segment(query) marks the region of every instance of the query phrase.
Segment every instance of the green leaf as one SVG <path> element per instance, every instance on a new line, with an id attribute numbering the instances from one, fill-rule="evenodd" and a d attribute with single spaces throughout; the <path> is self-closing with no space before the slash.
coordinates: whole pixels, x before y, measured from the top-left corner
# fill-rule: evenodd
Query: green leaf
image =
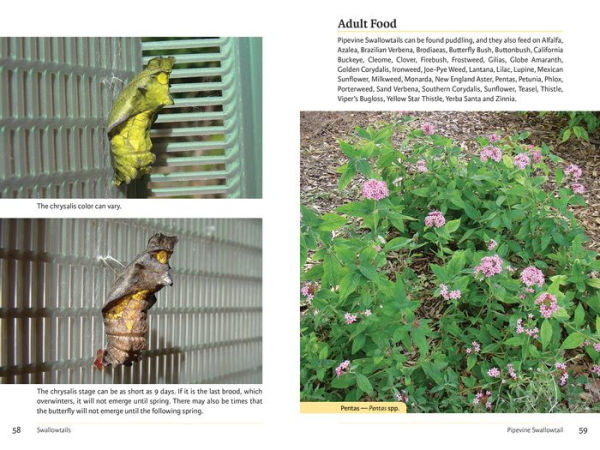
<path id="1" fill-rule="evenodd" d="M 562 322 L 566 321 L 570 319 L 570 317 L 568 313 L 565 308 L 561 307 L 559 307 L 558 311 L 554 313 L 552 317 L 557 320 Z"/>
<path id="2" fill-rule="evenodd" d="M 373 388 L 370 382 L 367 377 L 361 374 L 357 373 L 356 376 L 356 381 L 359 388 L 362 391 L 370 396 L 374 395 L 373 394 Z"/>
<path id="3" fill-rule="evenodd" d="M 362 201 L 358 202 L 351 202 L 344 205 L 339 206 L 335 211 L 351 216 L 355 216 L 362 217 L 366 215 L 370 215 L 370 210 L 367 202 Z"/>
<path id="4" fill-rule="evenodd" d="M 438 367 L 437 367 L 433 364 L 429 362 L 423 362 L 422 364 L 422 368 L 426 375 L 430 377 L 432 379 L 437 383 L 439 384 L 443 383 L 443 377 Z"/>
<path id="5" fill-rule="evenodd" d="M 523 343 L 523 338 L 520 336 L 516 336 L 508 339 L 504 342 L 505 345 L 512 346 L 521 346 Z"/>
<path id="6" fill-rule="evenodd" d="M 443 282 L 447 280 L 448 276 L 447 276 L 445 268 L 434 264 L 430 264 L 430 268 L 437 278 Z"/>
<path id="7" fill-rule="evenodd" d="M 348 185 L 353 178 L 356 172 L 356 168 L 354 162 L 355 161 L 350 161 L 347 165 L 340 178 L 338 181 L 338 189 L 342 190 L 343 189 Z"/>
<path id="8" fill-rule="evenodd" d="M 429 188 L 425 187 L 424 188 L 420 188 L 412 190 L 411 193 L 416 196 L 421 197 L 428 197 L 429 195 Z"/>
<path id="9" fill-rule="evenodd" d="M 384 247 L 384 252 L 393 251 L 398 250 L 405 247 L 412 241 L 410 238 L 402 237 L 398 237 L 389 241 Z"/>
<path id="10" fill-rule="evenodd" d="M 472 354 L 467 357 L 467 371 L 470 371 L 475 365 L 477 361 L 477 356 L 473 354 Z"/>
<path id="11" fill-rule="evenodd" d="M 374 281 L 377 279 L 378 275 L 377 269 L 370 265 L 366 266 L 362 265 L 358 267 L 359 271 L 368 279 L 372 281 Z"/>
<path id="12" fill-rule="evenodd" d="M 333 231 L 345 225 L 346 223 L 346 218 L 332 213 L 329 213 L 322 216 L 323 222 L 319 225 L 319 230 L 328 232 Z"/>
<path id="13" fill-rule="evenodd" d="M 354 354 L 360 350 L 364 345 L 366 341 L 366 338 L 364 334 L 360 334 L 353 340 L 352 350 L 351 350 L 353 355 Z"/>
<path id="14" fill-rule="evenodd" d="M 326 359 L 329 353 L 329 348 L 326 344 L 324 347 L 323 346 L 319 352 L 319 359 L 322 360 Z"/>
<path id="15" fill-rule="evenodd" d="M 507 155 L 503 155 L 502 158 L 504 164 L 507 168 L 512 169 L 514 168 L 514 163 L 512 159 Z"/>
<path id="16" fill-rule="evenodd" d="M 353 293 L 360 284 L 361 278 L 360 274 L 354 272 L 350 272 L 344 276 L 340 282 L 339 288 L 340 300 L 344 301 L 349 295 Z"/>
<path id="17" fill-rule="evenodd" d="M 586 284 L 596 289 L 600 289 L 600 279 L 596 278 L 589 278 L 586 280 Z"/>
<path id="18" fill-rule="evenodd" d="M 358 154 L 358 153 L 351 144 L 348 143 L 340 140 L 339 143 L 341 151 L 345 154 L 348 158 L 353 159 L 357 158 Z"/>
<path id="19" fill-rule="evenodd" d="M 578 332 L 573 332 L 564 340 L 561 346 L 561 349 L 573 349 L 578 347 L 582 344 L 585 339 L 585 335 L 582 334 Z"/>
<path id="20" fill-rule="evenodd" d="M 451 233 L 455 231 L 459 228 L 461 220 L 462 219 L 456 219 L 450 221 L 445 224 L 445 230 L 449 233 Z"/>
<path id="21" fill-rule="evenodd" d="M 585 312 L 583 308 L 581 303 L 579 303 L 575 311 L 574 318 L 574 324 L 576 327 L 580 327 L 584 323 L 585 317 Z"/>
<path id="22" fill-rule="evenodd" d="M 334 388 L 341 389 L 345 389 L 353 385 L 354 385 L 356 379 L 348 374 L 344 374 L 339 377 L 335 377 L 330 385 Z"/>
<path id="23" fill-rule="evenodd" d="M 328 254 L 324 257 L 323 264 L 323 276 L 322 280 L 325 285 L 329 284 L 332 286 L 338 285 L 340 275 L 341 267 L 332 255 Z"/>
<path id="24" fill-rule="evenodd" d="M 411 330 L 412 341 L 415 343 L 419 350 L 420 355 L 420 359 L 426 356 L 426 355 L 429 350 L 429 346 L 426 337 L 423 332 L 421 328 L 416 329 Z"/>
<path id="25" fill-rule="evenodd" d="M 465 207 L 465 203 L 462 199 L 458 190 L 454 190 L 451 195 L 448 197 L 451 203 L 459 208 L 464 209 Z"/>
<path id="26" fill-rule="evenodd" d="M 360 159 L 355 161 L 356 167 L 365 177 L 369 179 L 374 177 L 371 167 L 371 166 L 367 160 L 363 159 Z"/>
<path id="27" fill-rule="evenodd" d="M 547 349 L 546 348 L 550 342 L 552 337 L 552 327 L 549 320 L 544 320 L 541 327 L 540 334 L 541 341 L 543 349 Z"/>
<path id="28" fill-rule="evenodd" d="M 448 275 L 448 277 L 452 278 L 459 274 L 459 273 L 464 267 L 466 263 L 466 257 L 464 251 L 457 251 L 453 254 L 452 258 L 447 265 L 446 271 Z"/>

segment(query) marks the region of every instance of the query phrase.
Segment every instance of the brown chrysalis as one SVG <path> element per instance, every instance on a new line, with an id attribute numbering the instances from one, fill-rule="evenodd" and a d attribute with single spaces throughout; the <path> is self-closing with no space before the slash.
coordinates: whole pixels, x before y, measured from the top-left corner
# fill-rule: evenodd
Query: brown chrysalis
<path id="1" fill-rule="evenodd" d="M 170 272 L 169 259 L 178 240 L 177 236 L 167 236 L 159 233 L 152 236 L 148 242 L 146 250 L 135 258 L 118 276 L 113 284 L 107 300 L 102 309 L 106 336 L 106 349 L 97 351 L 95 366 L 100 370 L 107 366 L 130 365 L 141 358 L 141 352 L 147 348 L 147 334 L 148 330 L 147 315 L 147 310 L 153 306 L 156 301 L 155 293 L 165 286 L 173 284 Z"/>

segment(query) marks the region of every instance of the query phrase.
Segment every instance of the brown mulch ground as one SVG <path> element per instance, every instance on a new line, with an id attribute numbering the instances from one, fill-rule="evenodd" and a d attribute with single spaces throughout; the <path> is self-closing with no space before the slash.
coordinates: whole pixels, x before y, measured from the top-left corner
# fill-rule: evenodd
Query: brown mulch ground
<path id="1" fill-rule="evenodd" d="M 553 114 L 542 117 L 537 113 L 495 112 L 411 112 L 410 115 L 418 119 L 413 124 L 417 127 L 426 121 L 435 125 L 436 133 L 450 138 L 467 152 L 476 148 L 474 137 L 495 132 L 501 135 L 511 134 L 516 131 L 531 131 L 527 143 L 538 145 L 544 142 L 550 147 L 552 152 L 562 157 L 566 164 L 573 162 L 583 169 L 582 183 L 586 186 L 586 206 L 575 208 L 574 213 L 583 225 L 590 240 L 588 247 L 600 252 L 600 181 L 597 176 L 600 171 L 600 129 L 593 135 L 590 144 L 572 139 L 565 143 L 558 144 L 559 131 L 566 125 L 566 120 Z M 316 208 L 320 213 L 329 212 L 349 200 L 356 199 L 360 188 L 355 181 L 341 194 L 337 189 L 338 176 L 336 169 L 347 161 L 337 144 L 339 139 L 352 140 L 355 126 L 364 127 L 391 120 L 395 113 L 389 112 L 301 112 L 301 203 Z"/>

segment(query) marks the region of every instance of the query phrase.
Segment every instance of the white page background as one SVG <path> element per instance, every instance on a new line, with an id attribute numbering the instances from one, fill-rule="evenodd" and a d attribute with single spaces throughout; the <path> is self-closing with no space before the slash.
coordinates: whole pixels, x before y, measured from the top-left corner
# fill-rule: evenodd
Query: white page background
<path id="1" fill-rule="evenodd" d="M 335 101 L 337 23 L 340 19 L 377 17 L 386 20 L 397 18 L 399 28 L 411 30 L 563 30 L 567 71 L 566 96 L 553 103 L 531 100 L 506 109 L 533 110 L 599 110 L 599 26 L 596 2 L 520 1 L 487 2 L 447 1 L 406 2 L 356 1 L 245 2 L 241 1 L 108 1 L 94 2 L 72 1 L 33 2 L 12 2 L 2 5 L 2 36 L 52 35 L 117 36 L 159 35 L 190 36 L 263 36 L 263 200 L 123 201 L 124 213 L 118 217 L 182 217 L 263 217 L 264 233 L 263 330 L 264 344 L 263 385 L 265 404 L 264 413 L 247 419 L 261 424 L 193 422 L 159 425 L 101 423 L 99 419 L 75 426 L 72 435 L 34 435 L 10 436 L 10 428 L 17 424 L 33 429 L 38 419 L 33 413 L 34 386 L 0 386 L 0 449 L 19 448 L 26 443 L 53 448 L 128 448 L 147 445 L 151 448 L 264 448 L 271 445 L 286 448 L 358 448 L 420 446 L 433 447 L 490 448 L 533 445 L 551 448 L 571 444 L 594 449 L 599 444 L 600 422 L 598 415 L 546 415 L 482 414 L 370 416 L 299 415 L 298 265 L 299 179 L 299 111 L 346 109 Z M 4 217 L 52 217 L 49 213 L 37 211 L 34 200 L 0 201 L 0 214 Z M 507 425 L 565 426 L 565 432 L 559 435 L 515 436 L 506 434 Z M 448 109 L 448 105 L 398 105 L 397 109 Z M 110 217 L 110 213 L 77 215 L 72 213 L 55 217 Z M 467 104 L 462 109 L 494 109 L 487 105 Z M 590 430 L 586 436 L 579 436 L 576 428 L 586 426 Z M 361 109 L 380 110 L 375 104 Z"/>

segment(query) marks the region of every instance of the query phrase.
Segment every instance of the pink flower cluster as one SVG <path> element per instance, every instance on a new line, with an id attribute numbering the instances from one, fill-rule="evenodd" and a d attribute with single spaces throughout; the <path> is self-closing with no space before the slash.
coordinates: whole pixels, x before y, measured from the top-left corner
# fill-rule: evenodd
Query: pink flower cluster
<path id="1" fill-rule="evenodd" d="M 497 162 L 499 162 L 500 161 L 502 157 L 502 153 L 500 149 L 496 147 L 492 146 L 488 146 L 483 148 L 480 153 L 480 159 L 482 162 L 486 162 L 489 158 Z"/>
<path id="2" fill-rule="evenodd" d="M 596 342 L 593 345 L 594 350 L 598 352 L 600 352 L 600 343 Z"/>
<path id="3" fill-rule="evenodd" d="M 575 164 L 570 164 L 564 171 L 567 176 L 571 176 L 577 182 L 582 175 L 582 171 L 580 167 Z"/>
<path id="4" fill-rule="evenodd" d="M 591 372 L 591 373 L 596 374 L 594 375 L 600 376 L 600 366 L 597 364 L 596 364 L 592 367 Z"/>
<path id="5" fill-rule="evenodd" d="M 565 386 L 569 377 L 569 375 L 567 371 L 567 367 L 565 363 L 556 362 L 555 365 L 556 369 L 561 371 L 561 375 L 559 383 L 560 386 L 563 387 Z"/>
<path id="6" fill-rule="evenodd" d="M 547 293 L 543 293 L 536 299 L 535 304 L 540 306 L 540 311 L 541 315 L 545 318 L 550 318 L 558 309 L 557 299 L 554 295 Z"/>
<path id="7" fill-rule="evenodd" d="M 502 272 L 502 260 L 497 254 L 492 256 L 487 256 L 482 258 L 479 265 L 474 268 L 474 276 L 477 277 L 481 271 L 488 278 L 493 276 Z"/>
<path id="8" fill-rule="evenodd" d="M 364 315 L 367 316 L 367 317 L 372 315 L 372 313 L 370 309 L 368 309 L 364 311 Z"/>
<path id="9" fill-rule="evenodd" d="M 536 285 L 540 287 L 544 285 L 545 279 L 542 271 L 533 266 L 529 266 L 522 271 L 520 276 L 522 283 L 529 287 Z"/>
<path id="10" fill-rule="evenodd" d="M 307 302 L 311 302 L 314 297 L 315 292 L 318 290 L 318 284 L 316 283 L 307 283 L 301 288 L 301 292 L 304 297 L 306 297 Z"/>
<path id="11" fill-rule="evenodd" d="M 347 325 L 354 323 L 357 319 L 357 315 L 353 315 L 348 312 L 346 312 L 344 317 Z"/>
<path id="12" fill-rule="evenodd" d="M 571 164 L 566 167 L 565 172 L 566 175 L 571 177 L 574 181 L 570 186 L 572 191 L 576 194 L 585 194 L 586 190 L 584 185 L 578 182 L 582 175 L 582 171 L 580 167 L 575 164 Z"/>
<path id="13" fill-rule="evenodd" d="M 348 360 L 344 360 L 346 361 L 341 362 L 339 366 L 335 369 L 336 375 L 338 377 L 339 377 L 346 372 L 350 365 L 350 361 Z"/>
<path id="14" fill-rule="evenodd" d="M 516 323 L 516 334 L 522 334 L 524 333 L 537 339 L 539 335 L 539 330 L 537 326 L 533 326 L 529 322 L 525 328 L 523 325 L 523 319 L 518 319 Z M 534 318 L 533 314 L 528 314 L 528 320 L 532 322 Z"/>
<path id="15" fill-rule="evenodd" d="M 472 403 L 476 405 L 481 404 L 485 404 L 485 406 L 489 411 L 491 408 L 491 397 L 492 393 L 490 391 L 486 391 L 484 394 L 482 390 L 481 392 L 477 393 Z"/>
<path id="16" fill-rule="evenodd" d="M 497 134 L 493 133 L 492 133 L 488 135 L 488 137 L 489 141 L 493 143 L 497 142 L 501 139 L 500 138 Z"/>
<path id="17" fill-rule="evenodd" d="M 520 153 L 514 157 L 514 162 L 515 166 L 522 170 L 529 165 L 530 165 L 530 158 L 524 153 Z"/>
<path id="18" fill-rule="evenodd" d="M 516 380 L 517 378 L 516 371 L 515 373 L 514 366 L 510 363 L 508 364 L 507 365 L 507 369 L 510 376 L 513 380 Z"/>
<path id="19" fill-rule="evenodd" d="M 489 377 L 495 378 L 499 377 L 501 373 L 499 369 L 500 368 L 494 367 L 490 369 L 489 369 L 487 373 Z"/>
<path id="20" fill-rule="evenodd" d="M 379 181 L 374 179 L 370 179 L 363 184 L 363 190 L 362 195 L 366 198 L 376 200 L 380 200 L 389 196 L 389 191 L 387 185 L 385 181 Z"/>
<path id="21" fill-rule="evenodd" d="M 396 392 L 395 395 L 397 401 L 406 403 L 408 402 L 408 398 L 407 394 L 403 391 L 402 393 L 400 392 Z"/>
<path id="22" fill-rule="evenodd" d="M 443 227 L 446 221 L 441 211 L 434 210 L 429 212 L 427 217 L 425 219 L 425 224 L 427 227 L 431 227 L 435 226 L 437 228 Z"/>
<path id="23" fill-rule="evenodd" d="M 416 164 L 417 171 L 420 172 L 424 173 L 428 172 L 428 169 L 426 165 L 426 161 L 423 159 L 419 159 Z"/>
<path id="24" fill-rule="evenodd" d="M 494 239 L 490 239 L 490 240 L 487 247 L 488 250 L 491 251 L 497 247 L 497 243 Z"/>
<path id="25" fill-rule="evenodd" d="M 540 150 L 536 150 L 532 147 L 534 146 L 529 146 L 529 153 L 535 164 L 536 163 L 537 164 L 541 162 L 541 152 Z"/>
<path id="26" fill-rule="evenodd" d="M 421 129 L 425 135 L 430 135 L 434 134 L 435 130 L 435 129 L 434 125 L 428 122 L 426 123 L 424 123 L 421 127 Z"/>
<path id="27" fill-rule="evenodd" d="M 459 290 L 455 290 L 449 291 L 446 285 L 441 283 L 440 288 L 440 292 L 442 296 L 445 300 L 453 299 L 457 299 L 461 298 L 461 291 Z"/>
<path id="28" fill-rule="evenodd" d="M 475 353 L 479 353 L 480 351 L 480 345 L 477 341 L 473 341 L 472 343 L 472 347 L 469 347 L 464 351 L 468 354 Z"/>

